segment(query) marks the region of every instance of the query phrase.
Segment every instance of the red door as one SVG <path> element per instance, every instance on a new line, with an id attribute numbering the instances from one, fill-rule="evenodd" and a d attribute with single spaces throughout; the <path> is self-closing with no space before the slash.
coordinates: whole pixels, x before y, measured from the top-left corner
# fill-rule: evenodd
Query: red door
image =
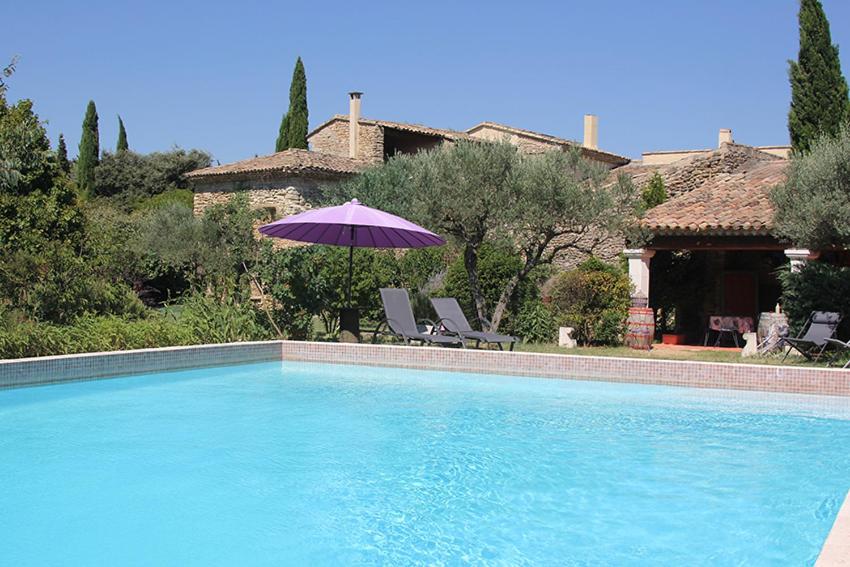
<path id="1" fill-rule="evenodd" d="M 750 316 L 755 316 L 757 313 L 757 275 L 753 272 L 725 272 L 723 276 L 723 314 L 727 315 Z"/>

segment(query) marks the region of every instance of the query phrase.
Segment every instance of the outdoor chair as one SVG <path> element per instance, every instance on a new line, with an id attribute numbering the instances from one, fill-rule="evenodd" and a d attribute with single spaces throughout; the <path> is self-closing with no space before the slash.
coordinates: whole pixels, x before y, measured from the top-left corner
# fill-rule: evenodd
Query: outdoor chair
<path id="1" fill-rule="evenodd" d="M 409 296 L 406 289 L 382 288 L 380 292 L 386 317 L 378 326 L 373 335 L 373 344 L 381 334 L 385 334 L 402 339 L 407 345 L 411 345 L 415 340 L 423 344 L 437 344 L 445 346 L 458 346 L 465 347 L 463 341 L 457 337 L 436 334 L 439 325 L 426 319 L 419 322 L 430 324 L 432 328 L 432 333 L 425 332 L 417 325 L 410 302 Z"/>
<path id="2" fill-rule="evenodd" d="M 785 353 L 784 361 L 792 349 L 796 350 L 809 360 L 817 361 L 821 356 L 830 343 L 828 339 L 832 339 L 842 319 L 840 313 L 832 312 L 813 311 L 797 338 L 784 337 L 778 342 L 778 346 L 788 345 L 792 348 Z"/>
<path id="3" fill-rule="evenodd" d="M 509 344 L 511 352 L 519 338 L 512 336 L 473 330 L 455 298 L 431 298 L 431 302 L 443 327 L 447 333 L 457 336 L 463 341 L 470 340 L 476 341 L 475 347 L 479 348 L 481 342 L 497 344 L 500 350 L 504 350 L 503 344 Z M 490 327 L 489 322 L 483 321 Z"/>
<path id="4" fill-rule="evenodd" d="M 833 338 L 827 338 L 826 342 L 836 348 L 836 353 L 833 357 L 828 364 L 829 366 L 838 355 L 842 351 L 850 351 L 850 341 L 846 342 Z M 842 368 L 845 369 L 850 368 L 850 360 L 848 360 Z"/>

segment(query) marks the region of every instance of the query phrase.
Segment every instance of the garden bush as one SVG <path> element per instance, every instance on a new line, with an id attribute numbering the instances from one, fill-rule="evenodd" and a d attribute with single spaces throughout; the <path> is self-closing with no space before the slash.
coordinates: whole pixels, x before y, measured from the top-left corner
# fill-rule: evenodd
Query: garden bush
<path id="1" fill-rule="evenodd" d="M 797 272 L 792 272 L 785 267 L 778 272 L 782 287 L 782 306 L 789 319 L 792 333 L 797 334 L 813 311 L 833 311 L 841 313 L 846 317 L 839 334 L 846 338 L 850 329 L 850 268 L 836 266 L 820 262 L 810 262 Z"/>
<path id="2" fill-rule="evenodd" d="M 232 300 L 220 301 L 208 296 L 194 295 L 165 312 L 152 312 L 147 318 L 131 319 L 115 316 L 84 316 L 67 325 L 26 321 L 12 322 L 8 320 L 0 329 L 0 358 L 12 358 L 147 348 L 199 344 L 262 340 L 273 338 L 273 334 L 263 325 L 261 315 L 250 303 L 238 303 Z"/>
<path id="3" fill-rule="evenodd" d="M 590 258 L 575 269 L 557 274 L 547 287 L 551 308 L 559 325 L 573 327 L 575 331 L 574 338 L 582 345 L 616 345 L 621 344 L 630 301 L 631 284 L 628 277 L 620 268 L 605 263 L 595 258 Z"/>
<path id="4" fill-rule="evenodd" d="M 513 332 L 521 338 L 524 342 L 531 343 L 549 343 L 555 340 L 557 332 L 557 324 L 550 310 L 540 301 L 527 301 L 520 309 L 516 317 Z"/>
<path id="5" fill-rule="evenodd" d="M 171 317 L 157 315 L 144 319 L 130 320 L 114 316 L 84 317 L 69 325 L 27 322 L 0 329 L 0 357 L 13 358 L 119 350 L 194 344 L 205 342 L 196 338 L 190 330 Z"/>

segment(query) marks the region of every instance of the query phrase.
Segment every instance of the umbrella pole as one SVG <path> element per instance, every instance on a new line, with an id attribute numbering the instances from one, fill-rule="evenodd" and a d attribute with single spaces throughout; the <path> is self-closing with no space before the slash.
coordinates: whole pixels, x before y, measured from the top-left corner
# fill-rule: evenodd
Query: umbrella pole
<path id="1" fill-rule="evenodd" d="M 353 251 L 356 237 L 356 233 L 355 226 L 352 225 L 350 228 L 351 234 L 351 244 L 349 248 L 349 266 L 348 275 L 347 298 L 347 307 L 351 309 L 351 290 L 353 275 Z"/>
<path id="2" fill-rule="evenodd" d="M 353 271 L 353 245 L 349 247 L 349 260 L 348 273 L 347 296 L 347 307 L 351 308 L 351 294 Z"/>

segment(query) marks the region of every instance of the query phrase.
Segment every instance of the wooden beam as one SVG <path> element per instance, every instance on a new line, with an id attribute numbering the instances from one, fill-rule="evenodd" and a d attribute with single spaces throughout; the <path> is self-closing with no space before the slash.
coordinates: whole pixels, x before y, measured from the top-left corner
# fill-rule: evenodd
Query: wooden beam
<path id="1" fill-rule="evenodd" d="M 751 250 L 780 251 L 785 250 L 788 246 L 779 242 L 776 238 L 769 236 L 672 236 L 658 235 L 653 238 L 646 248 L 657 250 L 715 250 L 719 251 L 740 250 Z"/>

